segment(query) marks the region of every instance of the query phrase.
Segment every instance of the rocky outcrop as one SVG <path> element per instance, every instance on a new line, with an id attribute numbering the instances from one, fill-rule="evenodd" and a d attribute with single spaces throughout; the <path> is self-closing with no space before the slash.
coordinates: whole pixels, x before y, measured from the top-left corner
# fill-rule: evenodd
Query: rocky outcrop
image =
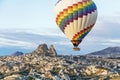
<path id="1" fill-rule="evenodd" d="M 47 53 L 48 49 L 48 48 L 46 44 L 42 44 L 38 46 L 37 49 L 32 52 L 34 54 L 42 54 Z"/>
<path id="2" fill-rule="evenodd" d="M 48 51 L 49 55 L 53 56 L 57 56 L 57 53 L 53 45 L 51 45 Z"/>
<path id="3" fill-rule="evenodd" d="M 57 56 L 57 53 L 53 45 L 52 44 L 48 50 L 48 48 L 47 44 L 43 44 L 39 45 L 37 49 L 32 52 L 32 54 L 35 54 L 43 56 L 49 56 L 53 57 Z"/>

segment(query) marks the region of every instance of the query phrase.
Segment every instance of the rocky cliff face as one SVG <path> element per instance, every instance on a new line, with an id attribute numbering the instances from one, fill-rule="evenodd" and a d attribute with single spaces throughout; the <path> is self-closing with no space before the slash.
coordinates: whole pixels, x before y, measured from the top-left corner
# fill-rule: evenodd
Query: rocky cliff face
<path id="1" fill-rule="evenodd" d="M 39 45 L 37 49 L 32 52 L 32 54 L 35 54 L 43 56 L 49 56 L 53 57 L 57 56 L 57 53 L 53 45 L 52 44 L 48 50 L 48 46 L 46 44 L 42 44 L 40 45 Z"/>

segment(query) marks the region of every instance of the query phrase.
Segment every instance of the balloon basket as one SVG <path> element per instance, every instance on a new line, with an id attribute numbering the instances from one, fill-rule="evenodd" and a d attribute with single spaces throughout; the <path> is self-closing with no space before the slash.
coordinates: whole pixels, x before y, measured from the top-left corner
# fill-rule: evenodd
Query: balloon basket
<path id="1" fill-rule="evenodd" d="M 80 51 L 80 48 L 76 47 L 74 47 L 73 50 L 76 51 Z"/>

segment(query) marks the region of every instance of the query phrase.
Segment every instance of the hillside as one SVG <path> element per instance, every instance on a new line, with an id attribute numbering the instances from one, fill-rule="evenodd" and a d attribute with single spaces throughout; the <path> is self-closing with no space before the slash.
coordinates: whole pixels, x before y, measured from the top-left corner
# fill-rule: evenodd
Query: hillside
<path id="1" fill-rule="evenodd" d="M 120 78 L 120 64 L 119 66 L 120 60 L 118 59 L 113 59 L 101 58 L 85 56 L 81 56 L 77 55 L 78 56 L 73 56 L 65 55 L 67 56 L 62 55 L 62 56 L 57 55 L 56 49 L 55 49 L 53 45 L 52 44 L 49 48 L 47 45 L 48 44 L 40 44 L 35 50 L 30 53 L 25 54 L 17 56 L 1 56 L 0 59 L 0 80 L 92 80 L 108 80 L 108 77 L 110 80 L 116 78 Z"/>
<path id="2" fill-rule="evenodd" d="M 106 48 L 102 50 L 94 52 L 88 54 L 86 55 L 96 56 L 109 57 L 116 57 L 120 56 L 120 47 L 109 47 L 107 48 Z"/>

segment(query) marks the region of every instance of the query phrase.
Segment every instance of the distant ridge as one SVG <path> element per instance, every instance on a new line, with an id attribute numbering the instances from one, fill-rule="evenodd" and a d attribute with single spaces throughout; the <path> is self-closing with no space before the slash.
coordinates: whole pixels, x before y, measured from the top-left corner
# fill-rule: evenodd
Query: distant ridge
<path id="1" fill-rule="evenodd" d="M 15 52 L 10 56 L 19 56 L 25 54 L 22 52 L 17 51 Z"/>
<path id="2" fill-rule="evenodd" d="M 93 52 L 86 55 L 92 56 L 96 56 L 107 57 L 119 57 L 120 55 L 120 47 L 110 47 L 106 48 L 102 50 L 94 52 Z"/>

